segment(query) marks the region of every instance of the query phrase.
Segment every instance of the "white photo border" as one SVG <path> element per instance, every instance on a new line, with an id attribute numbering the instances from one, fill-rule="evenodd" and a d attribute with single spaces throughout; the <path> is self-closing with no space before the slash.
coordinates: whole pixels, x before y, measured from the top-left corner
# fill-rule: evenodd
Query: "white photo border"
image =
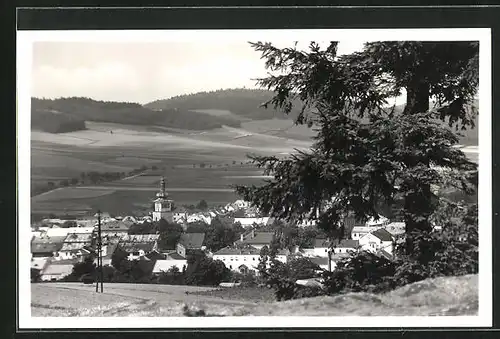
<path id="1" fill-rule="evenodd" d="M 33 43 L 38 41 L 83 42 L 135 42 L 224 41 L 334 41 L 350 40 L 369 41 L 411 40 L 416 41 L 479 41 L 480 49 L 479 80 L 479 122 L 477 127 L 479 131 L 479 190 L 478 194 L 479 216 L 479 310 L 477 316 L 441 316 L 423 317 L 419 316 L 363 317 L 346 316 L 342 317 L 260 317 L 258 322 L 252 321 L 253 317 L 170 317 L 166 318 L 152 317 L 31 317 L 30 253 L 30 213 L 19 213 L 18 239 L 18 329 L 35 329 L 50 328 L 54 329 L 73 328 L 103 329 L 120 328 L 140 329 L 151 328 L 250 328 L 332 328 L 336 327 L 367 328 L 395 328 L 410 327 L 414 328 L 445 327 L 492 327 L 492 193 L 491 84 L 491 28 L 434 28 L 429 29 L 356 29 L 226 30 L 127 30 L 17 31 L 17 87 L 18 101 L 17 124 L 18 184 L 18 211 L 30 211 L 30 170 L 31 82 Z"/>

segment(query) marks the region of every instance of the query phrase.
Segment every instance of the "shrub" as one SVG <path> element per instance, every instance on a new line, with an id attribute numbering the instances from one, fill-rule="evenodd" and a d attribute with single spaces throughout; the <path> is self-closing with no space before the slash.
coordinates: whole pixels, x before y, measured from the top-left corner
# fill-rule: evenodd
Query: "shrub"
<path id="1" fill-rule="evenodd" d="M 383 257 L 380 257 L 372 253 L 363 251 L 352 256 L 339 261 L 334 271 L 324 273 L 324 282 L 327 294 L 334 294 L 346 292 L 371 291 L 378 290 L 387 285 L 387 277 L 393 276 L 395 272 L 395 266 L 393 262 Z"/>

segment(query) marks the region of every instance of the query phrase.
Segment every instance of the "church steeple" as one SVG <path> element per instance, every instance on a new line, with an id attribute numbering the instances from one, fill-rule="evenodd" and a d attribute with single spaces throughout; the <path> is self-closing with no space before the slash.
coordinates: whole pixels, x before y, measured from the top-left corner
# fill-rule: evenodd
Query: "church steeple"
<path id="1" fill-rule="evenodd" d="M 168 221 L 171 221 L 172 217 L 173 200 L 169 199 L 168 194 L 165 187 L 166 183 L 165 179 L 162 175 L 160 182 L 160 191 L 156 194 L 156 198 L 154 202 L 153 221 L 157 221 L 163 218 Z"/>
<path id="2" fill-rule="evenodd" d="M 165 178 L 162 175 L 160 182 L 160 191 L 161 192 L 157 193 L 157 197 L 161 198 L 165 198 L 169 195 L 166 192 L 165 186 L 166 186 Z"/>

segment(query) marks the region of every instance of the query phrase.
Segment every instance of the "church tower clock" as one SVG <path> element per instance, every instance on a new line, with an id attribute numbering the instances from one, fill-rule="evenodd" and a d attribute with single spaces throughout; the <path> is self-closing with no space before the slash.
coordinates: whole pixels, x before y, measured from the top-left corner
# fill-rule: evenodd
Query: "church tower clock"
<path id="1" fill-rule="evenodd" d="M 173 207 L 173 200 L 169 199 L 168 195 L 165 189 L 165 180 L 162 176 L 160 183 L 160 192 L 157 193 L 154 202 L 153 221 L 158 221 L 162 218 L 169 222 L 173 222 L 173 215 L 172 211 Z"/>

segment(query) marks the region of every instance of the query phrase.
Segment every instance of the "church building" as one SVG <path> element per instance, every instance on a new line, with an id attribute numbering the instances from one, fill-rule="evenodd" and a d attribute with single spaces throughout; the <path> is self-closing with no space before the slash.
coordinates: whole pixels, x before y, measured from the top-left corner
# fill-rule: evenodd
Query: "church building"
<path id="1" fill-rule="evenodd" d="M 162 218 L 169 222 L 173 222 L 173 200 L 169 199 L 168 195 L 165 189 L 165 180 L 162 176 L 160 183 L 160 192 L 157 193 L 154 202 L 153 221 L 158 221 Z"/>

